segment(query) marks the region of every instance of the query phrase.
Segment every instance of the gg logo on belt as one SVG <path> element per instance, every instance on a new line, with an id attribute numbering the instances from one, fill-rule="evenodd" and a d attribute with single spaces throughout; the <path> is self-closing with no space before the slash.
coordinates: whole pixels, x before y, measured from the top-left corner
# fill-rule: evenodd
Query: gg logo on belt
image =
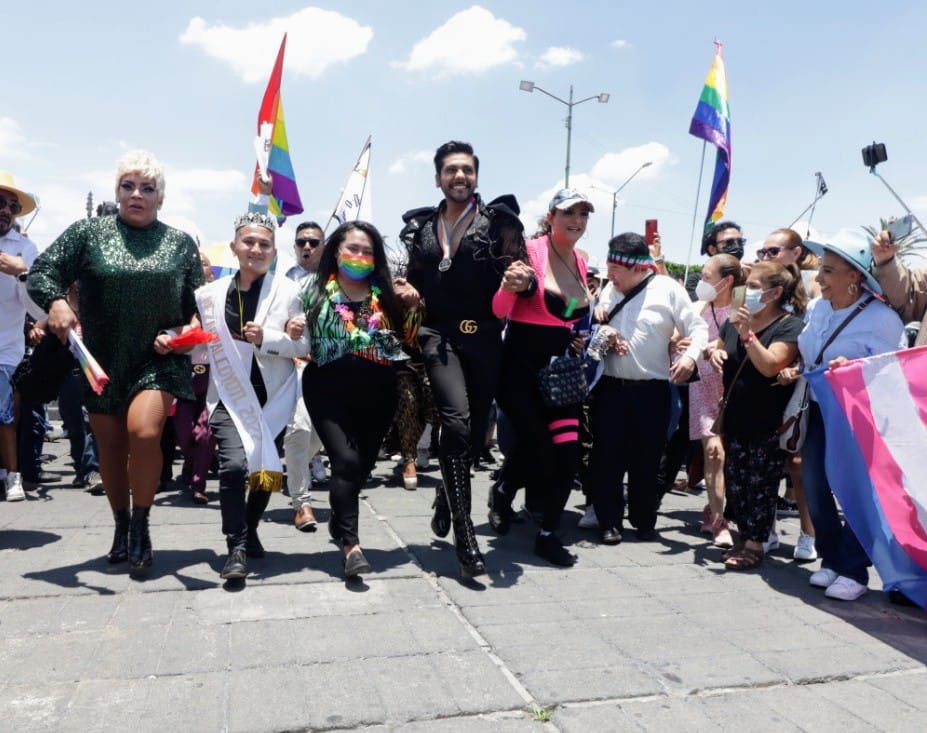
<path id="1" fill-rule="evenodd" d="M 459 324 L 459 329 L 461 333 L 466 334 L 472 334 L 477 333 L 478 329 L 478 323 L 474 320 L 462 320 Z"/>
<path id="2" fill-rule="evenodd" d="M 193 373 L 198 375 L 206 373 L 207 369 L 206 365 L 202 364 L 194 364 L 193 367 Z"/>

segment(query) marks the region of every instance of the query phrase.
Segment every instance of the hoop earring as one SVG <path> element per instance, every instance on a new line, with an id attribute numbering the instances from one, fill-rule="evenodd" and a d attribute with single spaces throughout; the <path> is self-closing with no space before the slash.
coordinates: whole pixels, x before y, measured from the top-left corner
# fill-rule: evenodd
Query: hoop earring
<path id="1" fill-rule="evenodd" d="M 850 283 L 849 287 L 848 285 L 848 290 L 849 294 L 854 296 L 858 294 L 859 290 L 859 286 L 855 283 Z"/>

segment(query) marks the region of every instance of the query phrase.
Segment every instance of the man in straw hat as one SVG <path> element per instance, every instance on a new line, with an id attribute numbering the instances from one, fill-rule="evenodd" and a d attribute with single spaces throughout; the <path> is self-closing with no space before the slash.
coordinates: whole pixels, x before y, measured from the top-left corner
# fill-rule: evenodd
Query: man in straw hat
<path id="1" fill-rule="evenodd" d="M 29 268 L 38 254 L 36 245 L 14 228 L 16 218 L 28 214 L 36 208 L 35 199 L 15 186 L 12 174 L 0 170 L 0 462 L 7 472 L 5 483 L 7 501 L 22 501 L 25 497 L 17 464 L 16 419 L 11 382 L 12 374 L 24 356 L 23 325 L 30 302 L 26 293 L 24 281 Z"/>

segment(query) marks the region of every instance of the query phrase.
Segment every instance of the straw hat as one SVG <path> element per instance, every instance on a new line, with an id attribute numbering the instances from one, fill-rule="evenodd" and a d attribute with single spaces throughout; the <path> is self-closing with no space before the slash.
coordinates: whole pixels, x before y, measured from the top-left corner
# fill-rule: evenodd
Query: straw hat
<path id="1" fill-rule="evenodd" d="M 19 189 L 15 186 L 12 174 L 7 171 L 0 170 L 0 191 L 5 191 L 13 194 L 17 198 L 22 210 L 15 216 L 23 216 L 28 214 L 36 208 L 36 201 L 31 195 Z"/>

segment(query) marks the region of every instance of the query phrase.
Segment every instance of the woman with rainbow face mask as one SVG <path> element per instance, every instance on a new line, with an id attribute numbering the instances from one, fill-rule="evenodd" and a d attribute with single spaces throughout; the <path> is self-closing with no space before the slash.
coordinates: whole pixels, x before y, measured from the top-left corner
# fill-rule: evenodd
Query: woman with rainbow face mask
<path id="1" fill-rule="evenodd" d="M 355 221 L 343 224 L 330 235 L 320 261 L 315 284 L 304 295 L 311 359 L 303 375 L 302 392 L 310 415 L 331 462 L 329 533 L 344 551 L 344 575 L 349 578 L 371 570 L 361 550 L 358 534 L 358 496 L 369 474 L 396 409 L 397 385 L 393 362 L 408 358 L 400 348 L 400 339 L 414 339 L 411 311 L 405 318 L 393 290 L 383 240 L 377 229 L 367 222 Z"/>

